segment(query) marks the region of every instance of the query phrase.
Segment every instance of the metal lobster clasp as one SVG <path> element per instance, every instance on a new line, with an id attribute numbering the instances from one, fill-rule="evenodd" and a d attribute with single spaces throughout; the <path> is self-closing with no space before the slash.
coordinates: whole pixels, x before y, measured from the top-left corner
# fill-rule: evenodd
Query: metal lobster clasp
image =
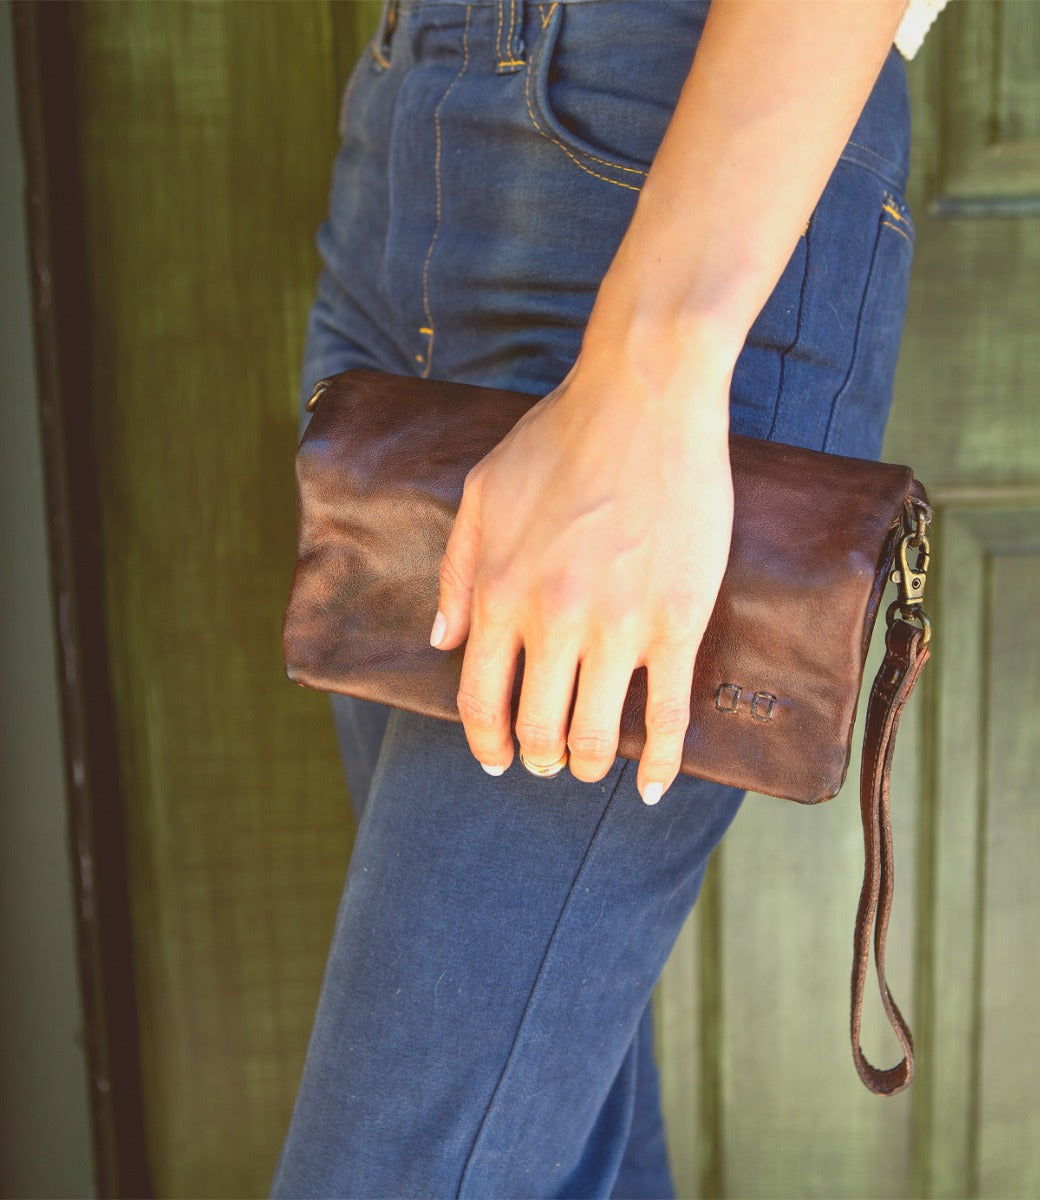
<path id="1" fill-rule="evenodd" d="M 928 568 L 930 561 L 930 548 L 927 536 L 919 532 L 907 534 L 901 539 L 898 552 L 898 567 L 891 572 L 890 580 L 899 587 L 899 603 L 904 610 L 920 606 L 923 601 Z M 909 561 L 911 549 L 916 551 L 915 563 L 911 565 Z"/>
<path id="2" fill-rule="evenodd" d="M 899 597 L 889 606 L 887 617 L 889 627 L 897 619 L 896 614 L 905 622 L 918 625 L 922 631 L 921 648 L 927 645 L 931 635 L 931 625 L 922 605 L 930 560 L 930 545 L 925 531 L 931 518 L 931 510 L 925 505 L 915 506 L 908 516 L 908 525 L 912 520 L 913 526 L 900 538 L 896 565 L 889 578 L 899 588 Z"/>

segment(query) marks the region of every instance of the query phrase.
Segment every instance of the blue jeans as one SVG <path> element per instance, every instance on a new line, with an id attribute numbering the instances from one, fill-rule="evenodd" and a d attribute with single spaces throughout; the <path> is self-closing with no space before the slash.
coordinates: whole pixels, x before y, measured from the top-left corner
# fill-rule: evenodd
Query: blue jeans
<path id="1" fill-rule="evenodd" d="M 299 1094 L 273 1187 L 275 1196 L 428 1197 L 655 1197 L 672 1195 L 651 1045 L 650 994 L 700 886 L 707 859 L 738 811 L 741 793 L 682 776 L 656 809 L 642 805 L 635 789 L 635 765 L 619 760 L 600 784 L 533 778 L 515 764 L 502 779 L 490 779 L 470 756 L 460 727 L 338 697 L 334 701 L 337 729 L 359 827 Z M 539 4 L 514 0 L 404 0 L 366 49 L 344 92 L 329 215 L 318 236 L 324 267 L 310 323 L 302 383 L 358 365 L 545 394 L 573 363 L 596 290 L 624 230 L 694 52 L 708 4 L 671 0 L 580 0 Z M 877 455 L 891 396 L 912 247 L 912 227 L 902 199 L 908 152 L 907 97 L 901 63 L 893 53 L 783 277 L 752 330 L 732 381 L 732 427 L 738 432 L 860 456 Z"/>

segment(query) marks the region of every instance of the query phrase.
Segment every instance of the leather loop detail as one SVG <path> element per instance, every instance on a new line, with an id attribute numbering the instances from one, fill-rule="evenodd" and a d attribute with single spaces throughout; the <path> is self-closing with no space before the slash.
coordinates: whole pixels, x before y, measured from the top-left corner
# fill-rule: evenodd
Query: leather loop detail
<path id="1" fill-rule="evenodd" d="M 908 1087 L 914 1075 L 914 1046 L 911 1032 L 890 991 L 885 974 L 885 945 L 894 885 L 893 845 L 890 806 L 890 772 L 900 715 L 929 656 L 922 629 L 898 619 L 889 628 L 886 640 L 886 654 L 874 682 L 868 705 L 861 774 L 861 805 L 865 850 L 864 876 L 855 925 L 851 999 L 851 1040 L 854 1063 L 862 1082 L 877 1095 L 894 1095 Z M 861 1019 L 872 932 L 877 975 L 884 1011 L 903 1051 L 903 1059 L 890 1069 L 877 1068 L 866 1059 L 861 1046 Z"/>

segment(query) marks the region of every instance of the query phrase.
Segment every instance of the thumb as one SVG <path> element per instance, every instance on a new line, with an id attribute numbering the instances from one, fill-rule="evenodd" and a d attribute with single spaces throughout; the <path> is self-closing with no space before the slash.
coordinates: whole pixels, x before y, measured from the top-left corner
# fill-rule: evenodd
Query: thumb
<path id="1" fill-rule="evenodd" d="M 464 502 L 460 507 L 440 565 L 439 578 L 439 604 L 430 637 L 431 645 L 445 651 L 454 649 L 465 641 L 469 632 L 472 595 L 479 549 L 479 525 L 471 513 L 473 507 Z"/>

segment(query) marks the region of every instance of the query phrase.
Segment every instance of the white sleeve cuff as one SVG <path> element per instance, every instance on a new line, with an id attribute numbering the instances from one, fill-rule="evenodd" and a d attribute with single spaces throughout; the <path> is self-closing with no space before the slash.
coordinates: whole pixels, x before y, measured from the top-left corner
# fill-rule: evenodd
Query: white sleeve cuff
<path id="1" fill-rule="evenodd" d="M 910 59 L 916 54 L 935 19 L 946 5 L 947 0 L 910 0 L 895 36 L 895 46 L 906 59 Z"/>

